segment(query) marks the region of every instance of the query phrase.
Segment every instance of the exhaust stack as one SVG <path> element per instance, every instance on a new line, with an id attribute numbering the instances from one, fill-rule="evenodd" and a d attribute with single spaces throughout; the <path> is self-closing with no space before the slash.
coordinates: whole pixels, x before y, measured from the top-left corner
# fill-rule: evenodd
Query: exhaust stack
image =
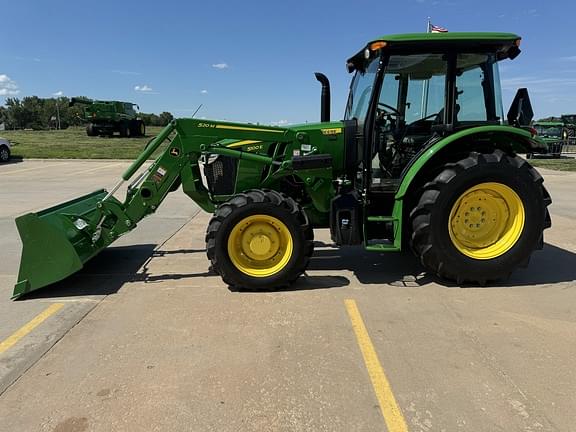
<path id="1" fill-rule="evenodd" d="M 321 122 L 330 122 L 330 103 L 331 105 L 330 97 L 331 99 L 330 90 L 330 84 L 328 79 L 323 73 L 316 72 L 315 75 L 316 79 L 320 82 L 322 86 L 321 97 Z"/>

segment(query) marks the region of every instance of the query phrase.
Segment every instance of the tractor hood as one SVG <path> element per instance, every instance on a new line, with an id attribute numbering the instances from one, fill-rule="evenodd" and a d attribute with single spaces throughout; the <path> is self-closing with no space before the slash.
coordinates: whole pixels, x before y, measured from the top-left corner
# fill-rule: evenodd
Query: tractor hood
<path id="1" fill-rule="evenodd" d="M 310 154 L 321 155 L 331 155 L 333 162 L 332 167 L 336 176 L 345 172 L 350 164 L 354 164 L 356 160 L 356 151 L 351 154 L 351 150 L 356 148 L 355 138 L 356 134 L 355 122 L 345 121 L 332 121 L 330 122 L 324 122 L 290 125 L 289 130 L 295 133 L 295 138 L 292 149 L 295 155 L 306 155 Z"/>
<path id="2" fill-rule="evenodd" d="M 298 132 L 302 132 L 319 131 L 335 129 L 344 127 L 344 123 L 341 121 L 334 121 L 330 122 L 307 123 L 292 125 L 291 124 L 288 128 Z"/>

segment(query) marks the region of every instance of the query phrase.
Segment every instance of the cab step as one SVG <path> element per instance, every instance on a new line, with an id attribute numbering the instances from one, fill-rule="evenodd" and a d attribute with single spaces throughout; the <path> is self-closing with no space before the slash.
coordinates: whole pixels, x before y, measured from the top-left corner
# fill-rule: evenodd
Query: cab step
<path id="1" fill-rule="evenodd" d="M 367 221 L 370 222 L 396 222 L 397 220 L 398 219 L 392 216 L 367 216 Z"/>
<path id="2" fill-rule="evenodd" d="M 365 250 L 369 251 L 378 252 L 392 252 L 401 251 L 400 247 L 395 246 L 393 243 L 389 243 L 387 242 L 385 243 L 378 243 L 370 244 L 365 246 Z"/>
<path id="3" fill-rule="evenodd" d="M 390 240 L 382 238 L 374 238 L 372 239 L 368 239 L 365 244 L 365 250 L 369 251 L 380 252 L 390 252 L 399 251 L 400 247 L 395 244 L 394 240 Z M 366 221 L 368 225 L 371 223 L 377 224 L 382 223 L 390 225 L 390 234 L 391 236 L 397 226 L 398 219 L 393 216 L 385 216 L 373 215 L 366 217 Z M 368 230 L 366 233 L 370 232 Z"/>

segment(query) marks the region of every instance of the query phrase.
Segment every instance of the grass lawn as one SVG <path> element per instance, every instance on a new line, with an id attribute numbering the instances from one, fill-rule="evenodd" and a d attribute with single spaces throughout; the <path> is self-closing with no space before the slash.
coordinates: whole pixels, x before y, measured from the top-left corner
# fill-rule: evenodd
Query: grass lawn
<path id="1" fill-rule="evenodd" d="M 529 162 L 534 166 L 538 168 L 542 168 L 554 170 L 565 171 L 576 171 L 576 159 L 572 158 L 566 158 L 564 159 L 531 159 Z"/>
<path id="2" fill-rule="evenodd" d="M 87 137 L 85 128 L 75 127 L 64 130 L 40 131 L 1 131 L 0 136 L 6 138 L 13 144 L 12 153 L 14 157 L 33 158 L 74 158 L 97 159 L 135 159 L 144 148 L 145 144 L 163 128 L 159 127 L 147 127 L 147 137 L 138 138 L 102 137 Z M 565 171 L 576 171 L 576 159 L 531 159 L 530 163 L 536 167 Z"/>
<path id="3" fill-rule="evenodd" d="M 147 136 L 139 138 L 101 137 L 88 137 L 84 128 L 75 127 L 64 130 L 38 131 L 1 131 L 0 136 L 7 139 L 13 144 L 12 153 L 13 157 L 34 158 L 75 158 L 98 159 L 135 159 L 144 148 L 146 143 L 162 129 L 161 127 L 147 127 Z"/>

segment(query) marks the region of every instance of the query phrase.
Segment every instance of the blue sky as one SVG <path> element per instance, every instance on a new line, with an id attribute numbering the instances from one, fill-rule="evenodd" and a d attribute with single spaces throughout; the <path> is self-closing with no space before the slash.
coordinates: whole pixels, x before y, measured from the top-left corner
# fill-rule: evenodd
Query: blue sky
<path id="1" fill-rule="evenodd" d="M 501 71 L 506 111 L 517 87 L 528 86 L 537 117 L 576 111 L 576 40 L 573 20 L 576 13 L 576 3 L 566 0 L 550 2 L 527 0 L 521 2 L 456 0 L 352 1 L 206 1 L 200 2 L 154 1 L 33 1 L 3 1 L 0 31 L 0 104 L 6 97 L 34 95 L 48 97 L 54 94 L 134 101 L 145 112 L 170 111 L 178 117 L 190 116 L 199 104 L 204 104 L 197 117 L 280 124 L 318 120 L 320 87 L 312 73 L 316 71 L 325 72 L 332 84 L 332 118 L 342 118 L 350 77 L 345 70 L 345 60 L 372 38 L 381 35 L 425 30 L 427 17 L 452 31 L 506 31 L 518 33 L 523 37 L 521 57 L 502 64 Z"/>

